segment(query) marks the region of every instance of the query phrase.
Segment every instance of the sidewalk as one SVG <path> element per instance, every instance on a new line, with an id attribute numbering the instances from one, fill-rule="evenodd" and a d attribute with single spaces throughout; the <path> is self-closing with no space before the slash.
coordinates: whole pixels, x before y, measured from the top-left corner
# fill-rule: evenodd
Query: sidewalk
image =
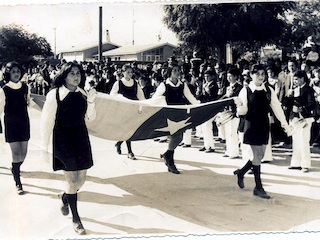
<path id="1" fill-rule="evenodd" d="M 265 189 L 271 196 L 270 201 L 253 196 L 254 180 L 252 175 L 245 175 L 245 189 L 239 189 L 233 171 L 244 164 L 242 159 L 229 159 L 223 156 L 224 146 L 219 144 L 215 153 L 206 153 L 197 151 L 201 146 L 201 140 L 193 139 L 193 144 L 191 148 L 178 147 L 175 153 L 176 165 L 183 174 L 175 175 L 167 172 L 165 164 L 158 156 L 166 150 L 167 144 L 147 140 L 132 143 L 133 150 L 138 160 L 134 161 L 126 157 L 126 145 L 122 146 L 122 156 L 115 152 L 114 142 L 91 137 L 94 159 L 94 165 L 88 172 L 87 180 L 79 194 L 78 210 L 87 233 L 83 238 L 97 239 L 144 238 L 148 239 L 166 236 L 170 239 L 186 239 L 186 235 L 191 234 L 187 239 L 199 239 L 225 239 L 231 232 L 231 237 L 249 239 L 247 233 L 258 232 L 285 232 L 272 237 L 274 238 L 284 236 L 294 239 L 302 236 L 300 232 L 319 238 L 320 234 L 320 154 L 312 153 L 312 168 L 309 173 L 288 169 L 291 151 L 283 149 L 275 149 L 273 162 L 262 165 L 262 179 Z M 8 143 L 4 143 L 3 134 L 0 135 L 0 189 L 2 193 L 0 203 L 0 239 L 76 239 L 81 238 L 73 232 L 70 215 L 64 217 L 60 212 L 60 200 L 57 195 L 64 189 L 64 178 L 62 172 L 52 172 L 51 158 L 45 159 L 39 147 L 40 139 L 39 126 L 40 112 L 34 109 L 29 109 L 31 124 L 31 138 L 26 162 L 22 166 L 22 181 L 26 194 L 21 196 L 16 194 L 13 178 L 10 171 L 11 161 L 11 154 Z"/>

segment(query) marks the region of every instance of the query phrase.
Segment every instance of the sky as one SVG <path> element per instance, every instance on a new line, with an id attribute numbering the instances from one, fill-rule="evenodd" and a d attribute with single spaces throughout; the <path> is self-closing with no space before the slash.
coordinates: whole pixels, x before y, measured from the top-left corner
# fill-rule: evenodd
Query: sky
<path id="1" fill-rule="evenodd" d="M 121 46 L 128 45 L 132 45 L 133 39 L 135 45 L 152 44 L 168 42 L 177 46 L 178 41 L 175 34 L 166 28 L 162 21 L 164 13 L 162 9 L 162 5 L 158 2 L 138 3 L 112 3 L 108 2 L 102 3 L 84 3 L 80 4 L 74 3 L 70 4 L 36 4 L 22 5 L 20 4 L 12 6 L 15 0 L 11 0 L 11 6 L 5 6 L 3 1 L 1 1 L 0 12 L 0 27 L 6 25 L 14 23 L 19 25 L 29 32 L 45 38 L 50 44 L 53 52 L 59 53 L 61 51 L 69 49 L 75 46 L 82 46 L 98 44 L 99 38 L 99 6 L 102 6 L 103 17 L 102 19 L 103 43 L 106 38 L 106 30 L 109 30 L 110 41 Z M 161 41 L 157 40 L 160 33 Z"/>

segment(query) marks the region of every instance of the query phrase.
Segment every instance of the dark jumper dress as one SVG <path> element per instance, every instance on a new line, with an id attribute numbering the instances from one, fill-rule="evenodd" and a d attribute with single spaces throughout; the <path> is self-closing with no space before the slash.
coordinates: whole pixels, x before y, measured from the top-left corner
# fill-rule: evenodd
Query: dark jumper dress
<path id="1" fill-rule="evenodd" d="M 4 110 L 5 116 L 4 114 L 5 137 L 6 142 L 15 142 L 28 141 L 30 138 L 30 123 L 27 108 L 27 98 L 28 88 L 26 84 L 22 82 L 22 87 L 19 89 L 13 89 L 5 85 L 3 88 L 4 94 L 5 92 L 6 100 Z"/>
<path id="2" fill-rule="evenodd" d="M 119 82 L 119 89 L 118 93 L 123 95 L 125 97 L 132 100 L 138 100 L 137 95 L 137 91 L 138 85 L 137 87 L 137 83 L 135 80 L 133 86 L 129 87 L 125 86 L 121 80 Z"/>
<path id="3" fill-rule="evenodd" d="M 270 107 L 271 95 L 270 91 L 263 91 L 265 90 L 251 92 L 251 88 L 247 87 L 248 107 L 248 111 L 244 119 L 244 138 L 243 143 L 251 145 L 265 145 L 268 143 L 269 133 L 270 130 L 268 113 L 270 112 Z"/>
<path id="4" fill-rule="evenodd" d="M 53 132 L 53 154 L 54 158 L 53 163 L 53 170 L 55 171 L 59 170 L 72 171 L 88 169 L 93 166 L 92 153 L 87 128 L 85 124 L 85 116 L 87 108 L 87 103 L 85 98 L 81 92 L 70 92 L 61 102 L 60 100 L 58 88 L 56 96 L 58 106 L 56 116 L 55 124 Z"/>
<path id="5" fill-rule="evenodd" d="M 181 86 L 175 87 L 174 87 L 169 84 L 165 84 L 166 90 L 165 96 L 167 104 L 170 105 L 183 105 L 187 104 L 187 100 L 184 96 L 184 84 L 179 85 Z"/>

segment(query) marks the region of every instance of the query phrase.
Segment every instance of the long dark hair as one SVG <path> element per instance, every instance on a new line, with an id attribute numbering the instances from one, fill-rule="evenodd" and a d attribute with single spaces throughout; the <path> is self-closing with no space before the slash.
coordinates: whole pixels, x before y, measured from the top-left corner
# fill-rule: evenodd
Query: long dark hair
<path id="1" fill-rule="evenodd" d="M 10 62 L 8 62 L 5 67 L 4 70 L 3 79 L 5 83 L 8 83 L 10 80 L 10 71 L 15 67 L 19 68 L 19 69 L 21 73 L 20 79 L 18 80 L 21 80 L 25 72 L 22 66 L 18 63 L 14 61 Z"/>
<path id="2" fill-rule="evenodd" d="M 85 73 L 82 66 L 80 64 L 73 62 L 67 62 L 62 65 L 61 68 L 55 77 L 53 83 L 56 88 L 63 86 L 65 83 L 66 78 L 67 76 L 71 71 L 72 67 L 76 67 L 80 70 L 81 78 L 79 86 L 80 88 L 84 88 L 86 77 L 85 78 Z"/>

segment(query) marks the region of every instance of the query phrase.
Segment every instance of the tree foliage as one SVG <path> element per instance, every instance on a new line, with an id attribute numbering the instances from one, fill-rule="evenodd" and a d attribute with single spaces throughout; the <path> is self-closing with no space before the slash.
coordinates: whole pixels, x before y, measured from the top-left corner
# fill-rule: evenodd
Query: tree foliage
<path id="1" fill-rule="evenodd" d="M 281 37 L 286 26 L 285 12 L 294 7 L 295 2 L 279 2 L 265 3 L 258 3 L 200 4 L 195 5 L 191 4 L 177 5 L 168 5 L 164 6 L 165 16 L 163 20 L 167 27 L 177 34 L 178 39 L 183 42 L 182 46 L 187 49 L 190 48 L 199 52 L 203 55 L 211 54 L 215 49 L 220 48 L 228 42 L 234 43 L 248 47 L 259 46 L 269 43 L 276 43 Z"/>
<path id="2" fill-rule="evenodd" d="M 50 45 L 45 38 L 41 37 L 34 33 L 30 33 L 25 30 L 20 26 L 13 24 L 5 26 L 0 28 L 0 61 L 2 62 L 17 61 L 21 63 L 26 63 L 32 60 L 35 55 L 49 56 L 53 55 Z"/>
<path id="3" fill-rule="evenodd" d="M 308 36 L 314 36 L 318 43 L 320 40 L 320 24 L 319 26 L 320 18 L 320 11 L 319 13 L 320 6 L 320 2 L 317 0 L 310 0 L 308 1 L 299 1 L 294 8 L 289 11 L 287 15 L 287 19 L 289 24 L 288 26 L 290 30 L 288 30 L 288 34 L 283 37 L 283 40 L 295 48 L 300 48 Z"/>

